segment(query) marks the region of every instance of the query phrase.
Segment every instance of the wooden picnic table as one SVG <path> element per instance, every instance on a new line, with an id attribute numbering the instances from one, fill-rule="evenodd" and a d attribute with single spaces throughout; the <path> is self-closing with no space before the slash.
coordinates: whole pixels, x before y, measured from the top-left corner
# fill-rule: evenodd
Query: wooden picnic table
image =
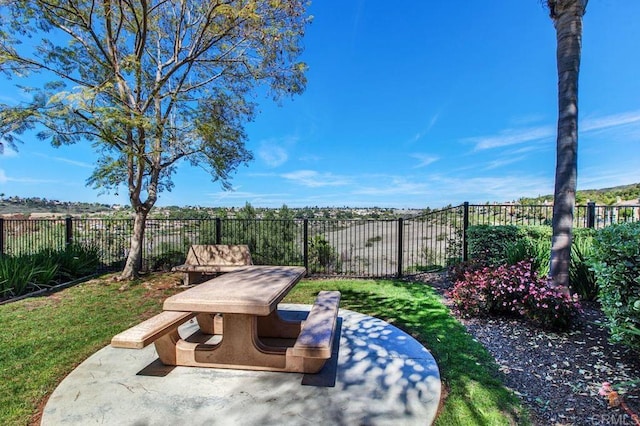
<path id="1" fill-rule="evenodd" d="M 160 359 L 164 364 L 173 365 L 314 373 L 320 370 L 331 354 L 332 343 L 335 335 L 340 292 L 320 292 L 306 320 L 302 321 L 286 321 L 278 315 L 277 305 L 300 280 L 306 273 L 305 267 L 289 266 L 247 266 L 246 268 L 217 277 L 170 297 L 165 300 L 161 314 L 112 338 L 112 345 L 118 347 L 141 348 L 154 341 Z M 184 339 L 178 334 L 178 326 L 193 317 L 197 318 L 201 330 Z"/>

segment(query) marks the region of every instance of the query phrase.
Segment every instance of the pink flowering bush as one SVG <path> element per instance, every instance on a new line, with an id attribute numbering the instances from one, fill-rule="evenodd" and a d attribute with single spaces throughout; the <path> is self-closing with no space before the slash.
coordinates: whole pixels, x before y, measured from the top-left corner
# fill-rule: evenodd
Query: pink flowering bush
<path id="1" fill-rule="evenodd" d="M 523 261 L 512 265 L 504 265 L 493 268 L 489 267 L 467 272 L 462 280 L 457 281 L 450 295 L 461 313 L 468 316 L 501 315 L 523 317 L 535 324 L 544 328 L 561 329 L 569 326 L 572 318 L 580 309 L 577 301 L 549 287 L 546 280 L 538 276 L 536 272 L 532 270 L 531 262 Z"/>

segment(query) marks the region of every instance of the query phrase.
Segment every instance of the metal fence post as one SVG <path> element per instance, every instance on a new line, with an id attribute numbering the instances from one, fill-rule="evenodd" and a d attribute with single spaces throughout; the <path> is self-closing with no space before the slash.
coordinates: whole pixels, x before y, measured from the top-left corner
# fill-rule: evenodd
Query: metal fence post
<path id="1" fill-rule="evenodd" d="M 463 207 L 463 236 L 462 234 L 463 241 L 463 261 L 468 261 L 468 243 L 467 232 L 469 225 L 469 202 L 464 202 Z"/>
<path id="2" fill-rule="evenodd" d="M 0 218 L 0 255 L 4 254 L 4 218 Z"/>
<path id="3" fill-rule="evenodd" d="M 216 235 L 216 244 L 221 244 L 222 236 L 222 229 L 221 218 L 217 218 L 215 219 Z"/>
<path id="4" fill-rule="evenodd" d="M 587 205 L 587 217 L 586 219 L 588 228 L 594 228 L 595 226 L 596 206 L 595 202 L 588 202 Z"/>
<path id="5" fill-rule="evenodd" d="M 66 217 L 65 220 L 65 242 L 67 246 L 73 243 L 73 232 L 72 217 Z"/>
<path id="6" fill-rule="evenodd" d="M 399 217 L 398 222 L 398 269 L 397 274 L 398 278 L 403 277 L 403 219 Z"/>
<path id="7" fill-rule="evenodd" d="M 309 272 L 309 263 L 308 240 L 308 220 L 306 217 L 303 222 L 303 252 L 304 266 L 307 271 L 307 275 Z"/>

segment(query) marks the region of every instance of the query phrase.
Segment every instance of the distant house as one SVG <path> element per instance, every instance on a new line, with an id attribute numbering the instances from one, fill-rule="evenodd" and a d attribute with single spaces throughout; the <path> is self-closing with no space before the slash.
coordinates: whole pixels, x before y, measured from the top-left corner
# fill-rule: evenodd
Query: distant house
<path id="1" fill-rule="evenodd" d="M 631 200 L 627 200 L 623 201 L 618 197 L 617 202 L 613 206 L 618 208 L 611 209 L 613 214 L 616 216 L 611 219 L 615 220 L 614 224 L 615 223 L 619 221 L 624 222 L 631 222 L 640 221 L 640 199 Z M 627 209 L 620 207 L 628 207 Z M 624 217 L 617 217 L 622 215 Z"/>

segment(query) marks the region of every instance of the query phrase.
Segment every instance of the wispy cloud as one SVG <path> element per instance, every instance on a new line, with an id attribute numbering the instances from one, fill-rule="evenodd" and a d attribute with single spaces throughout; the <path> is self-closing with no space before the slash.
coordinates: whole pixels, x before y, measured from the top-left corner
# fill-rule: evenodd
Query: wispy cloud
<path id="1" fill-rule="evenodd" d="M 322 173 L 310 170 L 301 170 L 283 174 L 279 176 L 296 184 L 314 188 L 332 186 L 343 186 L 350 183 L 350 179 L 346 177 L 335 175 L 331 173 Z"/>
<path id="2" fill-rule="evenodd" d="M 5 171 L 2 169 L 0 169 L 0 184 L 4 184 L 9 182 L 22 183 L 32 184 L 61 183 L 57 180 L 28 178 L 20 177 L 18 178 L 7 176 Z"/>
<path id="3" fill-rule="evenodd" d="M 555 128 L 552 126 L 540 126 L 518 129 L 506 129 L 501 131 L 496 135 L 473 137 L 463 139 L 463 142 L 471 143 L 475 145 L 475 151 L 490 149 L 520 144 L 527 142 L 536 141 L 551 138 L 555 136 Z"/>
<path id="4" fill-rule="evenodd" d="M 314 154 L 308 154 L 299 158 L 300 161 L 307 162 L 318 162 L 322 160 L 322 157 L 319 156 Z"/>
<path id="5" fill-rule="evenodd" d="M 396 207 L 422 208 L 427 207 L 438 208 L 450 204 L 457 204 L 466 201 L 473 203 L 483 203 L 489 201 L 506 201 L 515 200 L 525 196 L 535 196 L 550 193 L 553 188 L 553 182 L 546 178 L 538 176 L 507 175 L 476 177 L 456 176 L 451 174 L 443 175 L 433 175 L 408 177 L 394 176 L 377 176 L 374 181 L 370 179 L 354 179 L 354 181 L 364 181 L 369 183 L 362 186 L 353 188 L 350 193 L 355 201 L 367 196 L 369 205 L 382 205 L 383 201 Z"/>
<path id="6" fill-rule="evenodd" d="M 550 193 L 553 189 L 553 182 L 546 178 L 533 176 L 512 175 L 501 176 L 470 177 L 432 176 L 430 179 L 430 184 L 438 187 L 443 194 L 446 194 L 447 203 L 465 201 L 474 202 L 497 201 L 507 201 L 516 199 L 526 196 L 535 196 Z M 486 199 L 478 199 L 478 194 L 482 194 Z"/>
<path id="7" fill-rule="evenodd" d="M 85 162 L 75 160 L 63 157 L 54 156 L 54 157 L 39 153 L 34 153 L 35 156 L 43 158 L 47 160 L 59 162 L 83 168 L 87 168 L 90 169 L 94 167 L 92 164 Z"/>
<path id="8" fill-rule="evenodd" d="M 53 157 L 52 159 L 56 161 L 62 162 L 68 164 L 84 168 L 92 168 L 95 167 L 91 164 L 84 162 L 69 159 L 61 157 Z"/>
<path id="9" fill-rule="evenodd" d="M 275 168 L 285 163 L 288 159 L 288 153 L 283 148 L 274 146 L 266 147 L 263 146 L 259 149 L 258 154 L 264 163 L 269 167 Z"/>
<path id="10" fill-rule="evenodd" d="M 511 120 L 512 125 L 519 126 L 529 126 L 534 124 L 543 122 L 547 121 L 545 115 L 539 114 L 531 114 L 527 115 L 516 117 Z"/>
<path id="11" fill-rule="evenodd" d="M 474 150 L 479 151 L 521 144 L 528 142 L 548 140 L 556 138 L 556 129 L 555 125 L 540 126 L 516 128 L 507 128 L 493 135 L 464 138 L 461 142 L 471 143 L 475 145 Z M 580 133 L 585 133 L 625 128 L 630 125 L 640 124 L 640 110 L 599 117 L 588 117 L 580 121 L 579 126 Z"/>
<path id="12" fill-rule="evenodd" d="M 294 136 L 288 136 L 281 138 L 275 138 L 261 141 L 260 146 L 258 149 L 258 155 L 263 162 L 269 167 L 274 168 L 278 167 L 287 162 L 289 158 L 288 149 L 297 143 L 298 138 Z"/>
<path id="13" fill-rule="evenodd" d="M 247 191 L 232 190 L 228 191 L 221 191 L 207 194 L 215 205 L 224 204 L 225 200 L 229 201 L 233 200 L 233 205 L 238 205 L 235 201 L 239 200 L 252 202 L 256 200 L 276 199 L 281 200 L 286 197 L 290 196 L 290 194 L 284 193 L 260 193 Z"/>
<path id="14" fill-rule="evenodd" d="M 612 115 L 602 117 L 584 118 L 586 119 L 579 124 L 579 130 L 584 132 L 595 131 L 628 125 L 636 123 L 640 124 L 640 111 L 634 111 Z"/>
<path id="15" fill-rule="evenodd" d="M 612 187 L 622 185 L 627 185 L 633 183 L 640 182 L 640 170 L 632 164 L 619 164 L 620 167 L 592 167 L 579 171 L 578 186 L 578 190 L 595 189 L 601 189 L 607 187 Z"/>
<path id="16" fill-rule="evenodd" d="M 485 170 L 490 170 L 500 168 L 523 160 L 527 157 L 521 154 L 521 156 L 517 156 L 505 157 L 491 161 L 485 168 Z"/>
<path id="17" fill-rule="evenodd" d="M 428 182 L 416 180 L 415 181 L 400 177 L 389 176 L 380 180 L 379 184 L 374 185 L 370 185 L 354 188 L 353 194 L 373 196 L 408 196 L 424 195 L 431 191 Z"/>
<path id="18" fill-rule="evenodd" d="M 411 157 L 418 160 L 418 164 L 413 167 L 414 168 L 420 168 L 425 167 L 439 160 L 439 157 L 427 154 L 417 153 L 410 154 Z"/>
<path id="19" fill-rule="evenodd" d="M 519 155 L 548 150 L 552 148 L 554 146 L 552 145 L 545 145 L 537 144 L 535 145 L 531 145 L 519 147 L 509 151 L 508 155 Z"/>
<path id="20" fill-rule="evenodd" d="M 440 114 L 441 113 L 436 113 L 431 117 L 427 126 L 425 129 L 417 133 L 412 137 L 409 139 L 408 144 L 413 144 L 417 142 L 430 132 L 430 131 L 435 125 L 438 121 Z"/>
<path id="21" fill-rule="evenodd" d="M 422 131 L 417 133 L 412 137 L 411 137 L 407 143 L 409 144 L 413 144 L 423 138 L 426 133 L 425 131 Z"/>
<path id="22" fill-rule="evenodd" d="M 428 126 L 426 130 L 426 132 L 429 132 L 435 125 L 438 121 L 440 116 L 440 113 L 438 112 L 432 116 L 428 124 Z"/>

